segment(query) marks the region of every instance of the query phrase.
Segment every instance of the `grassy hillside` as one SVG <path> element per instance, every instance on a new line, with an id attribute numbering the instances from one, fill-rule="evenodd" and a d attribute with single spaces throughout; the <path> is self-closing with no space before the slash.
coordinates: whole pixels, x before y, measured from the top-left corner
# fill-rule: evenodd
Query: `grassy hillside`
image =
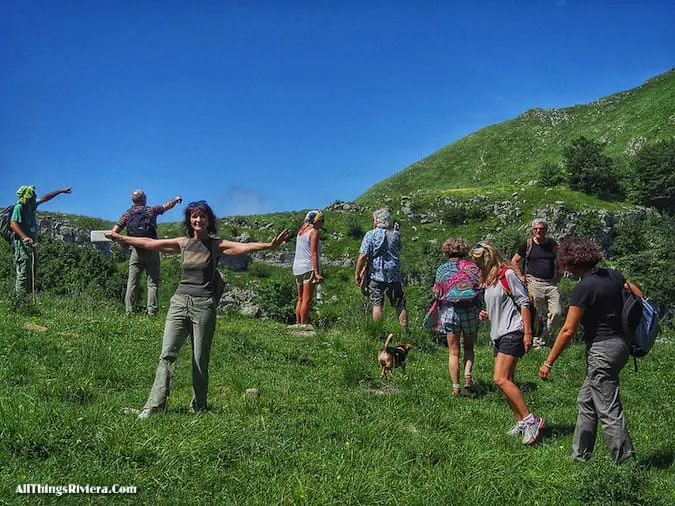
<path id="1" fill-rule="evenodd" d="M 643 142 L 672 138 L 675 134 L 675 70 L 670 70 L 634 89 L 609 96 L 592 103 L 560 109 L 532 109 L 511 120 L 479 130 L 447 146 L 372 187 L 356 200 L 360 203 L 376 203 L 391 195 L 403 195 L 415 190 L 438 190 L 517 183 L 537 179 L 539 169 L 544 162 L 559 163 L 562 159 L 562 149 L 569 142 L 582 135 L 594 140 L 605 142 L 607 155 L 624 158 Z"/>
<path id="2" fill-rule="evenodd" d="M 502 504 L 673 504 L 675 496 L 673 412 L 674 387 L 668 376 L 675 347 L 669 333 L 641 363 L 639 376 L 628 367 L 622 373 L 622 397 L 639 461 L 615 467 L 601 438 L 591 462 L 573 466 L 570 456 L 578 389 L 584 375 L 583 344 L 570 347 L 556 364 L 549 383 L 535 379 L 545 353 L 534 349 L 519 364 L 518 379 L 528 405 L 548 421 L 540 444 L 529 448 L 505 434 L 515 420 L 500 393 L 492 383 L 492 354 L 484 325 L 479 336 L 474 373 L 478 392 L 453 399 L 447 369 L 447 349 L 433 345 L 417 328 L 410 339 L 414 346 L 405 371 L 396 370 L 388 384 L 380 380 L 377 359 L 379 328 L 369 325 L 362 299 L 348 309 L 341 330 L 321 331 L 312 336 L 295 335 L 282 324 L 219 315 L 211 359 L 208 414 L 192 415 L 188 409 L 191 393 L 189 343 L 178 358 L 169 412 L 142 422 L 121 411 L 123 407 L 141 408 L 151 385 L 161 341 L 163 318 L 124 315 L 119 307 L 88 298 L 54 299 L 42 296 L 40 318 L 7 312 L 7 301 L 0 298 L 0 358 L 0 504 L 64 502 L 68 504 L 389 504 L 393 505 Z M 136 486 L 134 495 L 20 496 L 14 491 L 20 483 Z M 384 325 L 395 325 L 390 312 Z M 245 395 L 253 387 L 260 396 Z"/>

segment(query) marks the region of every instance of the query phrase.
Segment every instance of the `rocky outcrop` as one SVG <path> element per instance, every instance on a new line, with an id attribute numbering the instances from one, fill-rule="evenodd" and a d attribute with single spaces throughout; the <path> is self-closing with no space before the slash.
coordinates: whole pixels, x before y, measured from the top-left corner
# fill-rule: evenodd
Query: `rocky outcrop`
<path id="1" fill-rule="evenodd" d="M 326 208 L 326 210 L 334 211 L 353 212 L 358 212 L 361 210 L 361 206 L 353 202 L 344 202 L 339 200 L 330 204 Z"/>
<path id="2" fill-rule="evenodd" d="M 289 250 L 267 250 L 269 251 L 260 252 L 253 254 L 254 260 L 276 267 L 291 268 L 293 264 L 295 253 Z M 345 267 L 351 267 L 354 265 L 355 259 L 345 254 L 340 258 L 329 258 L 323 255 L 321 257 L 320 261 L 322 266 Z M 356 252 L 354 256 L 358 256 Z"/>
<path id="3" fill-rule="evenodd" d="M 37 229 L 39 234 L 47 235 L 55 239 L 80 246 L 93 248 L 103 253 L 105 256 L 110 256 L 114 243 L 91 243 L 89 239 L 89 230 L 86 230 L 74 227 L 55 216 L 38 213 L 37 218 Z"/>
<path id="4" fill-rule="evenodd" d="M 247 316 L 255 318 L 262 316 L 262 309 L 255 303 L 256 295 L 253 290 L 234 287 L 227 287 L 217 307 L 217 312 L 235 311 Z"/>

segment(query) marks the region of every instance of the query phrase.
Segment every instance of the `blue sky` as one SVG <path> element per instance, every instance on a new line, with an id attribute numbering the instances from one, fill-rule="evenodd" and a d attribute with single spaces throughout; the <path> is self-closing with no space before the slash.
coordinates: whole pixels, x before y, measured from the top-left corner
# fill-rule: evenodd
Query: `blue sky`
<path id="1" fill-rule="evenodd" d="M 115 219 L 130 205 L 129 193 L 139 187 L 147 192 L 150 203 L 161 203 L 180 193 L 186 201 L 207 199 L 219 216 L 326 207 L 332 200 L 353 200 L 375 183 L 473 131 L 509 119 L 533 107 L 563 107 L 586 102 L 635 86 L 675 65 L 675 3 L 668 1 L 393 1 L 148 1 L 144 0 L 60 1 L 0 0 L 0 205 L 10 204 L 20 184 L 37 184 L 39 194 L 71 184 L 74 192 L 47 203 L 42 209 Z M 181 219 L 176 209 L 163 217 L 166 222 Z"/>

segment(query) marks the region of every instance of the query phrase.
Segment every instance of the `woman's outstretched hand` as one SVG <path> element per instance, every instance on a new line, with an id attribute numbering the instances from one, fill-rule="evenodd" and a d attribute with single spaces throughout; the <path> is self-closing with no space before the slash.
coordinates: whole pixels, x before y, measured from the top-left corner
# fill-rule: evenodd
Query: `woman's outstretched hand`
<path id="1" fill-rule="evenodd" d="M 292 234 L 291 230 L 289 229 L 284 229 L 276 235 L 272 241 L 272 247 L 276 247 L 284 243 L 291 238 Z"/>

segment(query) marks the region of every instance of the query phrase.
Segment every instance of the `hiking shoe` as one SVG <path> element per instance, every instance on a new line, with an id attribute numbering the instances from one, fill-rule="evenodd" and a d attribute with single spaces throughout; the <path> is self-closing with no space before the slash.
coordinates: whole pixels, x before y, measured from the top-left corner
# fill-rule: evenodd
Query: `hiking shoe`
<path id="1" fill-rule="evenodd" d="M 523 428 L 521 424 L 521 422 L 517 422 L 507 433 L 507 435 L 517 437 L 515 436 L 522 437 L 523 433 Z"/>
<path id="2" fill-rule="evenodd" d="M 143 420 L 147 419 L 151 416 L 153 412 L 152 412 L 151 408 L 143 408 L 138 415 L 137 418 Z"/>
<path id="3" fill-rule="evenodd" d="M 464 389 L 469 392 L 473 392 L 474 390 L 474 384 L 472 380 L 472 376 L 470 375 L 466 375 L 465 373 L 465 378 Z"/>
<path id="4" fill-rule="evenodd" d="M 538 417 L 535 415 L 531 415 L 532 419 L 523 426 L 523 438 L 522 443 L 528 445 L 532 445 L 536 443 L 540 436 L 545 423 L 543 419 Z"/>

